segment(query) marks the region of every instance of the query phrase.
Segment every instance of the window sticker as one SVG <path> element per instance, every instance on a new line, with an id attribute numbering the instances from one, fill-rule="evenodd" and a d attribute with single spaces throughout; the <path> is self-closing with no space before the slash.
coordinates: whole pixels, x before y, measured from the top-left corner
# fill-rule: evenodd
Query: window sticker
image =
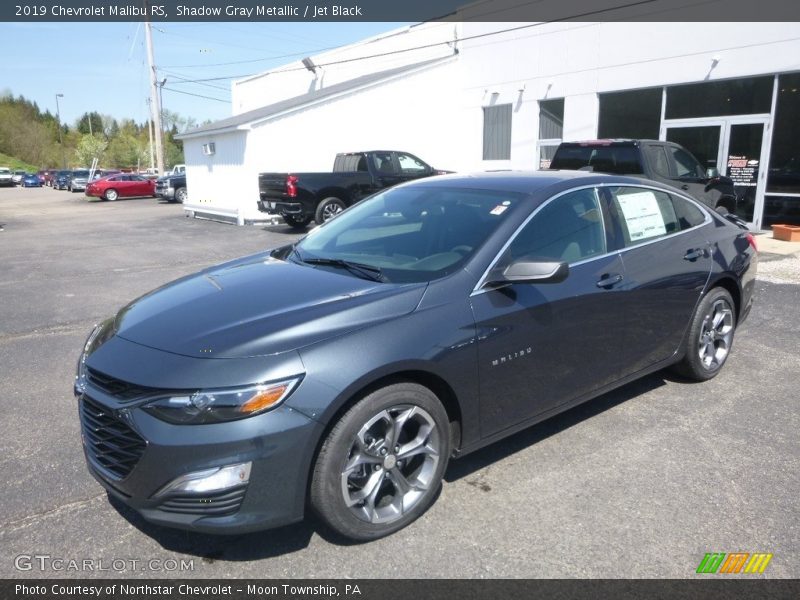
<path id="1" fill-rule="evenodd" d="M 643 191 L 634 193 L 622 194 L 617 196 L 628 230 L 631 241 L 638 241 L 666 234 L 666 226 L 656 198 L 655 194 L 649 191 Z"/>
<path id="2" fill-rule="evenodd" d="M 504 213 L 508 208 L 508 206 L 506 205 L 496 205 L 490 212 L 490 214 L 495 215 L 500 215 Z"/>

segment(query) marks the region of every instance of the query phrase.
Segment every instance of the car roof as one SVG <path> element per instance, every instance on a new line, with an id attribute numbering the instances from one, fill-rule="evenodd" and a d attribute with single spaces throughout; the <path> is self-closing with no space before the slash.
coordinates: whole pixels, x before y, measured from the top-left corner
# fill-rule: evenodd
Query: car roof
<path id="1" fill-rule="evenodd" d="M 526 193 L 533 193 L 556 186 L 566 188 L 605 183 L 618 182 L 622 184 L 642 183 L 642 179 L 618 175 L 581 171 L 559 170 L 545 171 L 498 171 L 478 172 L 466 174 L 451 174 L 416 180 L 405 185 L 470 188 L 477 189 L 483 188 L 500 191 Z"/>

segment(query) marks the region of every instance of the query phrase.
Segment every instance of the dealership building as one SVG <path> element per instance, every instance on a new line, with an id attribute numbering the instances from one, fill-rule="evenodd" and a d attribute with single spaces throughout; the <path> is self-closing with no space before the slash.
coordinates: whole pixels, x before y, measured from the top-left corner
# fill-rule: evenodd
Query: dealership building
<path id="1" fill-rule="evenodd" d="M 796 23 L 663 23 L 605 22 L 483 23 L 467 21 L 431 22 L 409 26 L 232 82 L 232 117 L 183 133 L 190 199 L 183 208 L 191 215 L 247 224 L 264 216 L 257 209 L 259 172 L 330 171 L 336 152 L 378 149 L 402 150 L 416 155 L 437 168 L 458 171 L 546 168 L 559 142 L 615 137 L 671 140 L 685 146 L 706 166 L 734 178 L 738 197 L 737 212 L 756 230 L 778 223 L 800 223 L 800 31 Z"/>

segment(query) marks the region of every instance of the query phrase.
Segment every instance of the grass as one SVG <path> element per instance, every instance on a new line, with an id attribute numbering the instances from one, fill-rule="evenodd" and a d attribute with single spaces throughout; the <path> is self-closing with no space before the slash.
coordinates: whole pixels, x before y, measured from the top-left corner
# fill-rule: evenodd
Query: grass
<path id="1" fill-rule="evenodd" d="M 0 167 L 7 167 L 13 171 L 16 170 L 24 170 L 27 172 L 38 172 L 39 168 L 35 166 L 15 158 L 2 153 L 0 153 Z"/>

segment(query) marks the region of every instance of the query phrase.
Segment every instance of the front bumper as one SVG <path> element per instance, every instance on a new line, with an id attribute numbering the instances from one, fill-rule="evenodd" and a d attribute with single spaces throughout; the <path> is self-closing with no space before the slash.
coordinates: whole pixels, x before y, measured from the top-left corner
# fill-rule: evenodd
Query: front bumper
<path id="1" fill-rule="evenodd" d="M 208 425 L 175 425 L 161 421 L 136 406 L 137 402 L 122 402 L 90 384 L 84 393 L 78 395 L 84 450 L 90 472 L 109 493 L 141 514 L 149 521 L 162 525 L 209 533 L 240 533 L 278 526 L 303 519 L 307 478 L 316 444 L 322 433 L 322 425 L 285 405 L 264 414 L 242 420 Z M 159 497 L 154 497 L 166 484 L 187 473 L 244 462 L 253 462 L 248 484 L 216 492 L 196 494 L 172 493 Z M 128 442 L 127 451 L 135 455 L 133 466 L 110 470 L 102 452 L 116 443 L 114 435 L 121 431 Z"/>
<path id="2" fill-rule="evenodd" d="M 168 200 L 173 200 L 175 197 L 175 188 L 168 186 L 161 186 L 157 185 L 155 188 L 155 195 L 160 198 Z"/>
<path id="3" fill-rule="evenodd" d="M 73 181 L 70 185 L 71 190 L 74 191 L 85 191 L 87 186 L 87 183 L 77 182 Z"/>

